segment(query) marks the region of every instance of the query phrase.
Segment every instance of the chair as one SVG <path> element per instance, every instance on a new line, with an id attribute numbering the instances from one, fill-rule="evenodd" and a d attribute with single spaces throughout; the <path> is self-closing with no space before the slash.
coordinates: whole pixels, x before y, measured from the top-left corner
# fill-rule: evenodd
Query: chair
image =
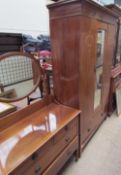
<path id="1" fill-rule="evenodd" d="M 27 102 L 28 106 L 32 101 L 39 99 L 37 98 L 42 98 L 43 96 L 43 86 L 44 76 L 44 72 L 41 68 L 42 75 L 43 73 L 43 78 L 40 82 L 38 86 L 39 91 L 39 95 L 41 96 L 37 97 L 32 97 L 31 95 L 27 97 Z M 32 65 L 33 69 L 33 83 L 36 84 L 37 78 L 37 73 L 35 67 L 34 69 L 34 64 Z M 40 65 L 39 60 L 36 60 L 39 66 L 40 68 Z M 34 91 L 33 95 L 35 93 Z"/>

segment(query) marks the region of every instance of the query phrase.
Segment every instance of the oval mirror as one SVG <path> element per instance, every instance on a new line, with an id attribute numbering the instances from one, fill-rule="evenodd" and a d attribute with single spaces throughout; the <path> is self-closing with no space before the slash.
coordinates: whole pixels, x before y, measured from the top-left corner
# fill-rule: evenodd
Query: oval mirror
<path id="1" fill-rule="evenodd" d="M 5 54 L 4 54 L 0 56 L 0 101 L 8 102 L 12 102 L 20 100 L 30 95 L 31 93 L 35 91 L 35 90 L 38 86 L 42 77 L 42 72 L 38 62 L 29 54 L 25 53 L 17 52 L 13 52 Z"/>

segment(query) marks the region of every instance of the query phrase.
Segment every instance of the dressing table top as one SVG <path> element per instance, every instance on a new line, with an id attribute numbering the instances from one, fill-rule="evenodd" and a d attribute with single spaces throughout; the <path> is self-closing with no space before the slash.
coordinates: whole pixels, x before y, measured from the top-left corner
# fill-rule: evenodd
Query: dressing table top
<path id="1" fill-rule="evenodd" d="M 0 175 L 7 175 L 17 167 L 30 156 L 35 152 L 43 145 L 61 129 L 72 120 L 80 113 L 80 111 L 66 106 L 60 105 L 54 104 L 56 103 L 52 103 L 50 104 L 28 116 L 15 124 L 4 130 L 0 133 Z"/>

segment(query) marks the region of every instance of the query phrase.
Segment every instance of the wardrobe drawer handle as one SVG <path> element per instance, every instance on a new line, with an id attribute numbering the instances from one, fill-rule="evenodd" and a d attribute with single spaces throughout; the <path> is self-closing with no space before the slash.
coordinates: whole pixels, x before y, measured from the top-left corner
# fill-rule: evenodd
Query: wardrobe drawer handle
<path id="1" fill-rule="evenodd" d="M 102 116 L 105 114 L 102 112 L 101 115 Z"/>
<path id="2" fill-rule="evenodd" d="M 67 154 L 68 156 L 72 154 L 71 151 L 68 151 Z"/>
<path id="3" fill-rule="evenodd" d="M 90 132 L 90 128 L 89 127 L 87 131 Z"/>

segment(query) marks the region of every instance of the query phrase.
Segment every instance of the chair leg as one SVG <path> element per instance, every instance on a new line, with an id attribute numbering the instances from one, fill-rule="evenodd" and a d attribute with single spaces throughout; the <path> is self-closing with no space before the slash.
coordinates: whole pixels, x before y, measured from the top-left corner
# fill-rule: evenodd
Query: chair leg
<path id="1" fill-rule="evenodd" d="M 29 98 L 29 95 L 27 98 L 27 105 L 30 105 L 30 102 L 39 98 L 43 98 L 43 81 L 40 81 L 38 88 L 39 88 L 41 96 L 36 98 Z"/>
<path id="2" fill-rule="evenodd" d="M 39 88 L 41 94 L 41 98 L 43 98 L 43 81 L 40 81 Z"/>

